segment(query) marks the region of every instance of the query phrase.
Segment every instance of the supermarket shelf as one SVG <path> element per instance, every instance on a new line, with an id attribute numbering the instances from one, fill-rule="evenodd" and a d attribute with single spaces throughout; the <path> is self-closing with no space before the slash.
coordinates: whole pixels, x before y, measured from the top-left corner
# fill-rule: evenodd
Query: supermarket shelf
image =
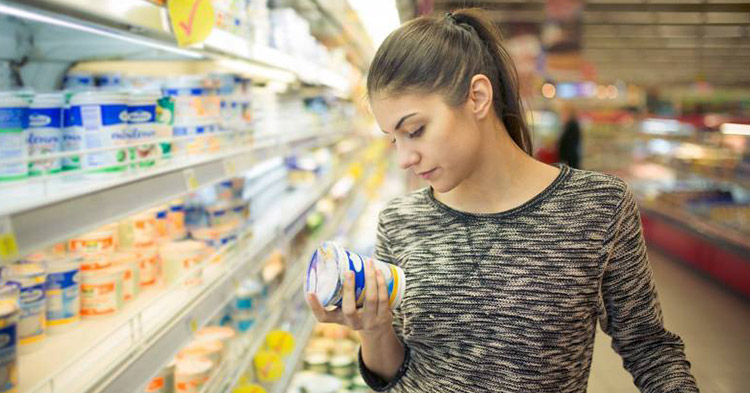
<path id="1" fill-rule="evenodd" d="M 253 146 L 229 151 L 206 158 L 197 157 L 191 161 L 170 163 L 142 174 L 138 173 L 109 180 L 96 179 L 73 182 L 61 180 L 60 190 L 46 198 L 21 198 L 17 185 L 5 187 L 12 196 L 4 197 L 4 203 L 0 210 L 0 218 L 9 217 L 21 256 L 77 234 L 97 227 L 132 213 L 140 211 L 197 189 L 243 173 L 252 169 L 257 162 L 273 157 L 285 155 L 293 151 L 332 144 L 342 139 L 347 133 L 336 132 L 323 134 L 304 134 L 285 138 L 275 137 L 257 141 Z M 46 184 L 28 184 L 29 187 L 51 187 Z"/>
<path id="2" fill-rule="evenodd" d="M 284 375 L 282 378 L 271 391 L 270 393 L 283 393 L 287 391 L 290 384 L 297 369 L 297 366 L 307 343 L 315 328 L 316 322 L 313 316 L 309 314 L 306 323 L 296 332 L 295 337 L 296 347 L 293 352 L 286 361 L 286 366 Z"/>
<path id="3" fill-rule="evenodd" d="M 243 357 L 236 363 L 235 370 L 227 375 L 223 381 L 211 384 L 214 391 L 229 393 L 243 371 L 250 367 L 253 358 L 260 348 L 267 333 L 275 326 L 282 309 L 280 303 L 292 297 L 301 288 L 307 261 L 320 241 L 332 237 L 339 229 L 353 203 L 361 196 L 362 192 L 358 192 L 348 198 L 344 205 L 319 234 L 312 239 L 291 271 L 287 273 L 282 288 L 279 292 L 279 297 L 274 299 L 265 310 L 256 320 L 262 320 L 266 317 L 274 323 L 264 323 L 263 328 L 257 328 L 246 342 L 241 345 Z M 358 189 L 365 183 L 360 181 L 354 189 Z M 310 333 L 315 323 L 310 323 Z M 297 339 L 298 343 L 306 341 Z M 295 365 L 296 361 L 287 364 Z M 297 338 L 303 338 L 300 334 Z M 284 383 L 288 384 L 289 380 Z"/>
<path id="4" fill-rule="evenodd" d="M 203 285 L 193 288 L 184 288 L 179 282 L 161 293 L 155 290 L 143 294 L 118 315 L 99 320 L 83 321 L 78 328 L 56 337 L 50 337 L 41 350 L 20 357 L 21 383 L 19 392 L 115 392 L 136 391 L 144 382 L 144 377 L 153 374 L 191 338 L 193 330 L 210 320 L 234 296 L 233 285 L 239 277 L 259 272 L 262 267 L 258 262 L 280 239 L 280 229 L 297 219 L 293 214 L 306 211 L 298 207 L 309 207 L 329 191 L 337 178 L 333 175 L 313 188 L 296 191 L 284 199 L 253 226 L 255 235 L 249 244 L 244 243 L 245 236 L 241 237 L 242 244 L 226 246 L 222 251 L 226 252 L 227 261 L 220 265 L 207 265 L 208 261 L 198 268 L 205 268 Z M 66 354 L 63 361 L 49 353 Z"/>
<path id="5" fill-rule="evenodd" d="M 101 0 L 94 2 L 87 0 L 0 0 L 0 14 L 8 14 L 52 25 L 64 27 L 165 51 L 186 59 L 207 59 L 218 60 L 223 67 L 251 76 L 290 82 L 289 75 L 298 77 L 306 82 L 330 87 L 344 93 L 350 88 L 346 78 L 303 59 L 288 55 L 272 48 L 255 45 L 238 36 L 216 29 L 212 33 L 203 44 L 187 48 L 179 48 L 169 26 L 167 11 L 165 7 L 143 0 Z M 231 63 L 237 59 L 242 63 Z"/>

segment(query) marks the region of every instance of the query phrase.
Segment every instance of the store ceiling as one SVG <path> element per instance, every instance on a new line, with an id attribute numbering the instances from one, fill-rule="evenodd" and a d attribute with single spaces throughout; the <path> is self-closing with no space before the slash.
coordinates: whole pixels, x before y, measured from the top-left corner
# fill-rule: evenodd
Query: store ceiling
<path id="1" fill-rule="evenodd" d="M 750 85 L 750 1 L 722 0 L 586 0 L 582 18 L 582 57 L 595 66 L 597 79 L 602 82 L 621 80 L 646 86 L 686 85 L 701 80 L 717 85 Z M 466 1 L 434 0 L 432 7 L 436 14 L 467 6 L 478 6 L 487 10 L 505 33 L 521 31 L 538 31 L 545 18 L 545 0 L 500 0 Z M 403 20 L 412 18 L 417 4 L 426 3 L 418 0 L 399 0 L 399 6 Z"/>

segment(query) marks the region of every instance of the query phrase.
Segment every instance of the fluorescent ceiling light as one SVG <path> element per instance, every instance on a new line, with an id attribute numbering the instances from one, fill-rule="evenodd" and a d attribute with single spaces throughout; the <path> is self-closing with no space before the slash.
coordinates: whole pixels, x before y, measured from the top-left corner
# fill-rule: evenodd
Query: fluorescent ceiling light
<path id="1" fill-rule="evenodd" d="M 728 123 L 723 123 L 720 128 L 722 134 L 729 135 L 737 135 L 750 136 L 750 125 L 746 124 Z"/>
<path id="2" fill-rule="evenodd" d="M 382 0 L 378 1 L 366 0 L 348 0 L 350 5 L 355 11 L 371 38 L 374 48 L 377 49 L 380 45 L 391 32 L 400 26 L 400 21 L 396 5 L 395 0 Z"/>
<path id="3" fill-rule="evenodd" d="M 122 33 L 117 33 L 98 28 L 90 27 L 86 25 L 51 17 L 38 13 L 23 9 L 0 4 L 0 14 L 5 14 L 29 20 L 72 29 L 119 40 L 149 47 L 192 58 L 204 58 L 205 56 L 198 52 L 179 48 L 157 42 L 153 40 L 125 35 Z"/>

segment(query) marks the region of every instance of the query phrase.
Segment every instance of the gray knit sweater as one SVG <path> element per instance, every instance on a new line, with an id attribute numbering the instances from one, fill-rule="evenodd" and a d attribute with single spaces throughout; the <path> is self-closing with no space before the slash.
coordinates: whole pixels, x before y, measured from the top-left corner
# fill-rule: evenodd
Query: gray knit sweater
<path id="1" fill-rule="evenodd" d="M 612 338 L 613 348 L 623 357 L 625 367 L 633 376 L 635 385 L 643 392 L 698 392 L 681 339 L 665 329 L 642 234 L 639 213 L 632 194 L 624 182 L 612 176 L 563 167 L 559 176 L 545 191 L 518 208 L 496 214 L 467 214 L 452 209 L 436 200 L 428 188 L 394 199 L 380 214 L 375 259 L 401 266 L 407 277 L 407 289 L 401 306 L 394 311 L 394 327 L 407 349 L 406 359 L 395 379 L 383 382 L 359 361 L 364 379 L 375 391 L 416 392 L 586 392 L 597 321 Z"/>

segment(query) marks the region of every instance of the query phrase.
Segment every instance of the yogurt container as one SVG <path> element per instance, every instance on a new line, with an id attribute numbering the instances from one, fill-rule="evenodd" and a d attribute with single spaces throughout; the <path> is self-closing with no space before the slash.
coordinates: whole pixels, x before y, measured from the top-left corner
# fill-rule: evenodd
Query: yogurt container
<path id="1" fill-rule="evenodd" d="M 169 211 L 167 215 L 169 237 L 174 240 L 179 240 L 183 239 L 187 236 L 187 232 L 185 222 L 185 202 L 181 199 L 170 202 Z"/>
<path id="2" fill-rule="evenodd" d="M 184 274 L 193 269 L 196 265 L 200 264 L 206 255 L 207 245 L 202 242 L 191 240 L 186 241 L 168 242 L 161 246 L 159 253 L 163 263 L 165 281 L 168 285 L 177 282 Z M 200 269 L 185 280 L 185 285 L 190 286 L 202 283 L 202 273 Z"/>
<path id="3" fill-rule="evenodd" d="M 45 290 L 47 301 L 47 319 L 48 331 L 52 334 L 66 331 L 73 327 L 79 322 L 80 316 L 80 258 L 71 258 L 69 259 L 63 259 L 51 260 L 48 264 L 48 273 Z"/>
<path id="4" fill-rule="evenodd" d="M 6 282 L 0 282 L 0 392 L 4 393 L 9 392 L 15 392 L 19 384 L 18 361 L 18 328 L 20 312 L 18 304 L 19 292 L 19 286 Z"/>
<path id="5" fill-rule="evenodd" d="M 102 229 L 73 238 L 68 241 L 68 251 L 75 254 L 88 255 L 105 254 L 110 255 L 114 252 L 116 241 L 116 234 L 111 228 L 102 228 Z"/>
<path id="6" fill-rule="evenodd" d="M 123 274 L 121 268 L 111 267 L 111 268 L 83 271 L 81 285 L 81 317 L 86 318 L 98 317 L 111 315 L 122 309 L 123 305 L 123 285 L 122 278 Z"/>
<path id="7" fill-rule="evenodd" d="M 138 261 L 138 265 L 140 272 L 140 287 L 149 287 L 156 284 L 159 278 L 161 272 L 160 259 L 158 249 L 154 246 L 150 246 L 146 247 L 139 247 L 135 249 L 136 256 Z"/>
<path id="8" fill-rule="evenodd" d="M 134 299 L 140 292 L 140 272 L 137 255 L 135 252 L 120 252 L 114 254 L 111 259 L 114 266 L 121 269 L 122 275 L 122 289 L 124 302 L 128 302 Z"/>
<path id="9" fill-rule="evenodd" d="M 177 356 L 178 361 L 187 358 L 205 358 L 210 360 L 216 368 L 221 362 L 225 348 L 223 343 L 219 340 L 215 339 L 207 339 L 198 339 L 193 341 L 179 352 Z"/>
<path id="10" fill-rule="evenodd" d="M 355 298 L 358 309 L 364 305 L 365 295 L 365 258 L 355 253 L 349 251 L 334 242 L 327 241 L 321 244 L 314 253 L 308 265 L 305 287 L 306 293 L 314 293 L 325 308 L 332 309 L 341 307 L 343 298 L 343 285 L 349 271 L 353 271 L 355 275 Z M 374 261 L 375 268 L 380 270 L 385 280 L 389 296 L 389 303 L 392 309 L 398 307 L 403 299 L 406 283 L 404 272 L 399 267 L 378 261 Z"/>
<path id="11" fill-rule="evenodd" d="M 175 393 L 175 387 L 174 375 L 175 371 L 175 361 L 171 362 L 160 370 L 156 377 L 151 380 L 144 390 L 144 393 Z"/>
<path id="12" fill-rule="evenodd" d="M 39 348 L 43 343 L 46 336 L 46 313 L 45 282 L 47 274 L 45 265 L 40 263 L 9 264 L 3 268 L 3 278 L 9 282 L 17 284 L 20 288 L 20 320 L 18 326 L 18 333 L 21 353 L 29 353 Z"/>
<path id="13" fill-rule="evenodd" d="M 73 93 L 66 93 L 67 98 L 62 111 L 62 151 L 67 153 L 70 152 L 79 152 L 84 149 L 83 140 L 83 129 L 80 127 L 73 127 L 73 118 L 69 100 Z M 80 169 L 81 165 L 80 160 L 80 155 L 71 154 L 62 158 L 62 170 L 75 170 Z"/>
<path id="14" fill-rule="evenodd" d="M 159 128 L 157 116 L 157 101 L 161 98 L 161 94 L 157 91 L 142 91 L 131 93 L 128 104 L 128 124 L 129 128 L 128 132 L 130 143 L 136 145 L 129 147 L 130 159 L 134 161 L 141 161 L 135 165 L 142 167 L 149 167 L 154 165 L 155 161 L 161 154 L 160 147 L 156 144 L 148 144 L 149 141 L 159 138 L 158 132 Z"/>
<path id="15" fill-rule="evenodd" d="M 130 249 L 149 245 L 153 244 L 156 237 L 156 216 L 152 210 L 148 212 L 141 213 L 121 221 L 119 224 L 119 247 L 123 249 Z"/>
<path id="16" fill-rule="evenodd" d="M 263 285 L 257 280 L 249 279 L 242 282 L 235 292 L 235 309 L 239 310 L 248 311 L 258 310 L 258 304 L 262 297 Z"/>
<path id="17" fill-rule="evenodd" d="M 66 99 L 62 93 L 49 93 L 35 95 L 29 109 L 29 176 L 35 176 L 47 173 L 59 173 L 62 169 L 62 162 L 59 158 L 43 160 L 34 160 L 46 155 L 57 154 L 62 151 L 63 141 L 63 110 Z"/>
<path id="18" fill-rule="evenodd" d="M 153 212 L 155 216 L 155 234 L 157 239 L 167 239 L 169 236 L 169 227 L 168 216 L 169 208 L 166 204 L 153 209 Z"/>
<path id="19" fill-rule="evenodd" d="M 124 171 L 127 158 L 127 151 L 126 146 L 128 142 L 127 127 L 128 115 L 127 98 L 122 94 L 113 92 L 91 91 L 74 94 L 71 99 L 71 105 L 72 127 L 78 129 L 83 134 L 84 148 L 88 150 L 95 149 L 123 147 L 120 149 L 116 149 L 87 153 L 83 155 L 82 168 L 99 172 Z"/>
<path id="20" fill-rule="evenodd" d="M 175 369 L 175 387 L 177 393 L 199 393 L 208 380 L 214 365 L 209 359 L 197 357 L 187 357 L 177 361 Z"/>
<path id="21" fill-rule="evenodd" d="M 0 161 L 13 160 L 12 162 L 4 163 L 0 163 L 0 182 L 4 181 L 17 180 L 28 177 L 28 137 L 29 133 L 28 128 L 28 102 L 15 94 L 10 92 L 0 92 Z"/>
<path id="22" fill-rule="evenodd" d="M 100 253 L 96 254 L 72 254 L 77 256 L 80 260 L 79 266 L 81 271 L 104 269 L 109 267 L 112 265 L 111 258 L 112 254 L 108 253 Z"/>
<path id="23" fill-rule="evenodd" d="M 221 342 L 224 349 L 222 357 L 226 358 L 232 348 L 232 342 L 236 336 L 236 332 L 233 328 L 226 326 L 210 326 L 200 329 L 196 334 L 196 341 L 206 341 L 217 340 Z"/>

